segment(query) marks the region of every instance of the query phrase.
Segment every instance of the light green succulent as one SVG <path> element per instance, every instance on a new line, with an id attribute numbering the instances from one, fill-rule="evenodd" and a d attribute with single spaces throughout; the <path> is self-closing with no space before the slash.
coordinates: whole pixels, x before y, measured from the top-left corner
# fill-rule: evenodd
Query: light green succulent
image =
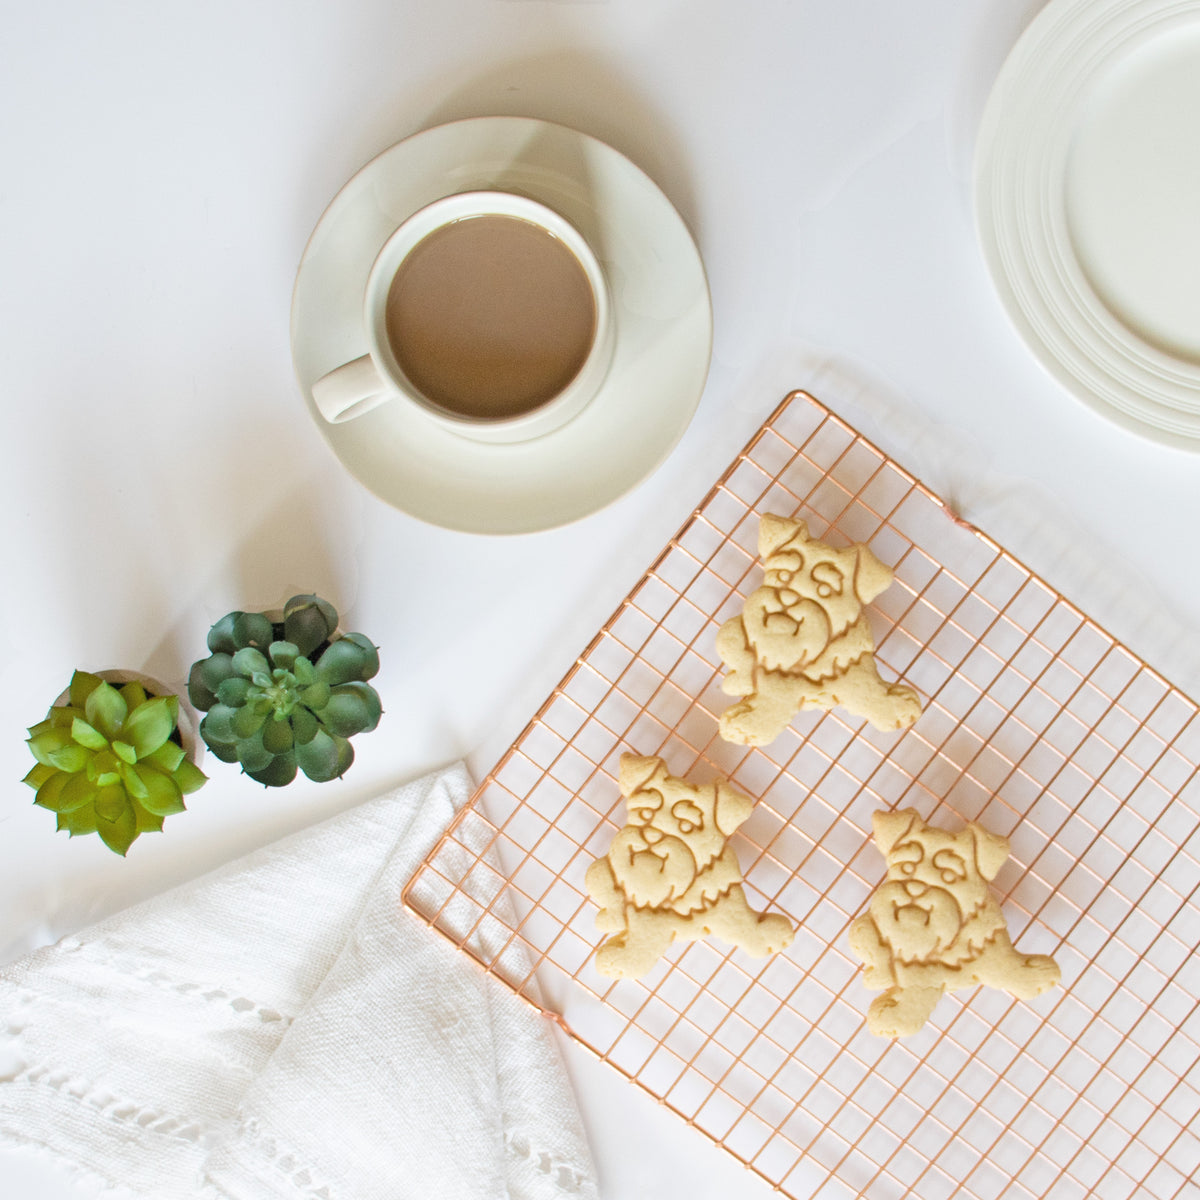
<path id="1" fill-rule="evenodd" d="M 279 623 L 262 613 L 230 612 L 213 626 L 207 639 L 210 656 L 193 664 L 187 685 L 192 703 L 207 714 L 200 725 L 200 734 L 215 756 L 227 762 L 238 762 L 250 777 L 267 786 L 284 786 L 295 778 L 298 770 L 319 783 L 340 777 L 354 760 L 350 736 L 376 728 L 382 712 L 379 696 L 367 682 L 380 669 L 377 648 L 358 632 L 336 637 L 338 614 L 331 604 L 314 595 L 300 595 L 289 600 Z"/>
<path id="2" fill-rule="evenodd" d="M 205 784 L 207 778 L 188 758 L 173 736 L 178 724 L 178 699 L 175 695 L 148 696 L 142 684 L 132 681 L 116 688 L 95 675 L 76 671 L 70 682 L 67 705 L 51 707 L 45 720 L 30 728 L 28 744 L 37 762 L 22 781 L 36 789 L 35 803 L 57 814 L 57 827 L 73 836 L 96 832 L 110 849 L 123 856 L 142 832 L 161 831 L 165 817 L 185 810 L 183 798 Z"/>

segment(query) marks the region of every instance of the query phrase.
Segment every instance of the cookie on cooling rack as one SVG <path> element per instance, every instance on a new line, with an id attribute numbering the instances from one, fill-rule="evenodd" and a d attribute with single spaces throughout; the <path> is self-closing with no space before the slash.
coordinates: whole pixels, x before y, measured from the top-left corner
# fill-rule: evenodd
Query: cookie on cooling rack
<path id="1" fill-rule="evenodd" d="M 924 1025 L 943 993 L 984 984 L 1027 1000 L 1060 983 L 1060 970 L 1052 958 L 1044 955 L 1023 955 L 1012 945 L 1001 909 L 988 886 L 1009 855 L 1008 841 L 972 822 L 955 835 L 925 823 L 913 808 L 873 813 L 874 841 L 886 860 L 887 877 L 872 895 L 867 913 L 854 920 L 849 932 L 851 948 L 864 964 L 864 987 L 884 993 L 871 1003 L 866 1020 L 871 1033 L 887 1038 L 914 1034 Z"/>
<path id="2" fill-rule="evenodd" d="M 911 727 L 922 709 L 916 693 L 908 686 L 882 681 L 875 666 L 873 636 L 862 608 L 890 585 L 894 574 L 864 543 L 837 549 L 810 537 L 806 523 L 766 513 L 759 524 L 759 553 L 765 572 L 764 583 L 747 597 L 741 614 L 725 622 L 717 633 L 716 647 L 729 672 L 720 685 L 727 694 L 744 697 L 720 716 L 720 734 L 726 741 L 763 746 L 774 740 L 800 710 L 841 708 L 885 731 Z"/>
<path id="3" fill-rule="evenodd" d="M 596 971 L 610 977 L 639 977 L 647 973 L 675 940 L 691 941 L 712 934 L 761 958 L 791 945 L 795 929 L 784 916 L 754 912 L 744 895 L 740 865 L 728 839 L 752 812 L 752 801 L 723 780 L 697 787 L 671 775 L 660 758 L 621 755 L 618 784 L 626 801 L 627 823 L 618 831 L 606 856 L 593 862 L 586 874 L 587 891 L 600 907 L 595 925 L 608 935 L 596 951 Z"/>

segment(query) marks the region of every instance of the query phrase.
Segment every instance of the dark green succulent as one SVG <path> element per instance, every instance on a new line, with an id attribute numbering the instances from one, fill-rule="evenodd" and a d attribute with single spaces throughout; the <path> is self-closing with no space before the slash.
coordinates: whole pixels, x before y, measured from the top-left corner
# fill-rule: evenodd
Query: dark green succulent
<path id="1" fill-rule="evenodd" d="M 196 791 L 207 778 L 187 757 L 177 741 L 178 698 L 174 695 L 148 696 L 142 684 L 132 681 L 116 688 L 95 675 L 76 671 L 70 682 L 67 704 L 50 708 L 45 720 L 30 728 L 28 744 L 37 761 L 23 781 L 38 791 L 34 803 L 57 813 L 58 829 L 76 835 L 96 832 L 110 849 L 123 856 L 142 832 L 162 830 L 165 816 L 184 811 L 183 795 Z"/>
<path id="2" fill-rule="evenodd" d="M 193 664 L 187 685 L 192 704 L 206 713 L 199 732 L 215 756 L 226 762 L 238 762 L 250 777 L 267 786 L 282 786 L 294 780 L 298 770 L 319 783 L 340 777 L 354 760 L 350 736 L 376 728 L 382 712 L 379 696 L 367 682 L 380 669 L 377 648 L 358 632 L 336 637 L 338 614 L 330 603 L 312 594 L 289 599 L 280 622 L 262 613 L 230 612 L 213 626 L 206 640 L 212 655 Z"/>

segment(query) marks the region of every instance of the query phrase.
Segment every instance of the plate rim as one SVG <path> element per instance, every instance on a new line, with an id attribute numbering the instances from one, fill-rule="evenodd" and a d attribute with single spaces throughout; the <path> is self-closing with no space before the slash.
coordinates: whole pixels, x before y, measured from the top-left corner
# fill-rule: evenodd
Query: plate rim
<path id="1" fill-rule="evenodd" d="M 1021 34 L 994 81 L 979 124 L 973 166 L 974 215 L 977 235 L 988 270 L 1009 319 L 1041 365 L 1074 397 L 1119 426 L 1173 448 L 1200 453 L 1200 364 L 1165 351 L 1134 332 L 1096 295 L 1069 241 L 1063 196 L 1070 136 L 1078 124 L 1080 99 L 1087 87 L 1128 54 L 1175 26 L 1194 28 L 1200 15 L 1200 0 L 1050 0 Z M 1048 120 L 1034 116 L 1038 108 L 1055 114 Z M 1037 119 L 1041 125 L 1033 139 L 1028 128 Z"/>

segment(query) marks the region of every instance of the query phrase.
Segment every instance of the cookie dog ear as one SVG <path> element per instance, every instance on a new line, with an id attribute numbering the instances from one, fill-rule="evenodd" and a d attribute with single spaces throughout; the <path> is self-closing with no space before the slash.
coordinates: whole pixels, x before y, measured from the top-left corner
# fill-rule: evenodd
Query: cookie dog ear
<path id="1" fill-rule="evenodd" d="M 809 537 L 807 526 L 803 520 L 793 520 L 782 518 L 773 514 L 764 514 L 760 520 L 758 540 L 758 552 L 760 558 L 766 558 L 798 535 L 801 540 L 807 541 Z"/>
<path id="2" fill-rule="evenodd" d="M 861 603 L 867 603 L 883 592 L 893 581 L 893 571 L 876 557 L 866 545 L 857 545 L 857 561 L 854 579 L 855 591 Z"/>
<path id="3" fill-rule="evenodd" d="M 621 756 L 619 770 L 619 787 L 622 795 L 627 798 L 646 785 L 658 770 L 666 770 L 660 758 L 639 756 L 629 753 L 625 753 Z"/>
<path id="4" fill-rule="evenodd" d="M 747 797 L 733 788 L 722 779 L 715 784 L 716 790 L 714 817 L 718 829 L 725 837 L 729 837 L 737 828 L 749 818 L 753 808 L 753 802 Z"/>
<path id="5" fill-rule="evenodd" d="M 1010 854 L 1009 842 L 1003 836 L 991 833 L 972 821 L 969 826 L 974 838 L 976 858 L 980 873 L 984 879 L 991 881 L 997 874 Z"/>
<path id="6" fill-rule="evenodd" d="M 915 809 L 907 808 L 896 811 L 875 811 L 872 816 L 874 839 L 879 850 L 885 858 L 892 848 L 915 824 L 923 824 Z"/>

